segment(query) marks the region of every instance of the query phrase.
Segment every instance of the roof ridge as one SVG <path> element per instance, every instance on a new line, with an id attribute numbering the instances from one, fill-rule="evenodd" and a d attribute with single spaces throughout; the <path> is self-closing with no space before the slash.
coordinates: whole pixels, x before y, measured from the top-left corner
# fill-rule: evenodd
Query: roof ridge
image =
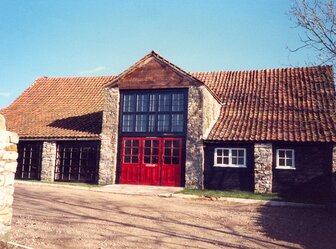
<path id="1" fill-rule="evenodd" d="M 309 69 L 328 68 L 332 69 L 333 67 L 333 65 L 320 65 L 316 66 L 310 66 L 300 67 L 296 67 L 272 68 L 260 69 L 242 70 L 229 70 L 211 71 L 199 71 L 191 72 L 190 70 L 189 74 L 197 74 L 202 73 L 200 74 L 213 73 L 224 73 L 247 72 L 259 72 L 266 71 L 285 70 L 294 70 L 292 69 L 298 70 Z"/>
<path id="2" fill-rule="evenodd" d="M 43 79 L 78 79 L 76 78 L 81 79 L 86 79 L 101 78 L 105 78 L 114 77 L 115 79 L 116 75 L 104 75 L 102 76 L 62 76 L 58 77 L 52 76 L 53 77 L 46 76 L 42 76 L 37 78 L 36 80 Z"/>
<path id="3" fill-rule="evenodd" d="M 152 57 L 170 66 L 173 70 L 177 71 L 177 73 L 181 73 L 185 76 L 190 78 L 203 84 L 205 83 L 201 81 L 201 80 L 195 77 L 186 71 L 179 67 L 174 64 L 168 60 L 166 59 L 158 53 L 156 51 L 152 50 L 152 51 L 143 57 L 125 70 L 118 75 L 117 75 L 115 79 L 113 79 L 109 82 L 106 85 L 106 87 L 113 85 L 113 83 L 122 78 L 126 73 L 131 72 L 137 68 L 140 64 L 144 62 L 151 57 Z"/>

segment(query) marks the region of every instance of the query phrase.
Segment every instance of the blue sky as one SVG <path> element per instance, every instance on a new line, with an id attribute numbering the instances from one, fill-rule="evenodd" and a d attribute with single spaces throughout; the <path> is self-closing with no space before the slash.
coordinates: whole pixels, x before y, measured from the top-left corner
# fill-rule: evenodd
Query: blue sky
<path id="1" fill-rule="evenodd" d="M 9 104 L 39 77 L 117 75 L 148 53 L 153 49 L 173 63 L 187 71 L 215 71 L 261 69 L 295 66 L 303 66 L 314 56 L 307 51 L 291 54 L 285 47 L 299 47 L 298 29 L 293 29 L 293 24 L 287 14 L 291 4 L 290 0 L 153 0 L 125 0 L 121 1 L 101 0 L 0 0 L 0 109 Z"/>

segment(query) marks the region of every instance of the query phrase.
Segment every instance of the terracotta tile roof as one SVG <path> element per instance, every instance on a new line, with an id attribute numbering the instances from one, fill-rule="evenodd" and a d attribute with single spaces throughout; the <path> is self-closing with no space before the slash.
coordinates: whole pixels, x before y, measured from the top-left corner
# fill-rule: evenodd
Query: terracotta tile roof
<path id="1" fill-rule="evenodd" d="M 208 140 L 245 141 L 270 141 L 325 142 L 336 142 L 336 120 L 335 87 L 333 81 L 333 70 L 331 66 L 321 66 L 317 67 L 247 71 L 225 72 L 207 72 L 191 73 L 202 81 L 220 98 L 222 105 L 220 116 L 209 135 Z"/>
<path id="2" fill-rule="evenodd" d="M 8 129 L 17 132 L 21 138 L 67 138 L 71 137 L 82 138 L 97 138 L 101 130 L 103 103 L 104 99 L 103 94 L 103 85 L 114 78 L 113 76 L 103 76 L 101 77 L 87 77 L 65 78 L 50 78 L 44 77 L 38 79 L 26 90 L 10 105 L 6 108 L 0 111 L 5 116 Z"/>
<path id="3" fill-rule="evenodd" d="M 207 72 L 189 73 L 204 83 L 217 97 L 222 104 L 221 115 L 209 135 L 208 140 L 245 141 L 271 141 L 336 142 L 336 116 L 335 91 L 332 79 L 332 67 L 322 66 L 323 67 L 294 68 L 268 70 L 225 72 Z M 103 86 L 114 80 L 115 76 L 105 76 L 103 77 L 48 78 L 40 78 L 9 106 L 0 112 L 6 116 L 8 129 L 15 131 L 23 138 L 98 138 L 101 130 L 103 103 Z"/>

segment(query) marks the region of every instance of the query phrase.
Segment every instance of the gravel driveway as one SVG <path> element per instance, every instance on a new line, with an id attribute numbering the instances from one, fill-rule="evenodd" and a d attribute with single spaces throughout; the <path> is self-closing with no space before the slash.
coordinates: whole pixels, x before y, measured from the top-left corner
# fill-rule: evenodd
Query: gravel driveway
<path id="1" fill-rule="evenodd" d="M 268 207 L 257 205 L 235 204 L 221 201 L 195 200 L 146 196 L 135 196 L 95 192 L 84 190 L 31 185 L 17 185 L 15 190 L 14 213 L 12 231 L 12 241 L 35 248 L 157 248 L 304 248 L 336 248 L 336 215 L 330 211 L 318 209 Z"/>

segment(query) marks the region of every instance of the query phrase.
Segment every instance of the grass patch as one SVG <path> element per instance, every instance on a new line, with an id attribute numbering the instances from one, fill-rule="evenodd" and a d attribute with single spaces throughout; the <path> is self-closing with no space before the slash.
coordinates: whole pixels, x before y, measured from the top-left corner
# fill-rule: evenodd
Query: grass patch
<path id="1" fill-rule="evenodd" d="M 295 202 L 295 203 L 318 204 L 323 205 L 331 203 L 331 199 L 326 196 L 308 194 L 304 194 L 300 192 L 283 193 L 281 194 L 279 193 L 261 194 L 251 192 L 234 190 L 230 191 L 209 190 L 185 189 L 184 190 L 177 192 L 183 194 L 195 195 L 213 198 L 224 197 L 251 199 L 269 201 Z"/>
<path id="2" fill-rule="evenodd" d="M 282 199 L 276 193 L 268 194 L 260 194 L 244 191 L 228 191 L 208 190 L 187 189 L 182 190 L 177 193 L 195 195 L 209 197 L 223 197 L 242 198 L 247 199 L 266 200 L 274 200 L 281 201 Z"/>

